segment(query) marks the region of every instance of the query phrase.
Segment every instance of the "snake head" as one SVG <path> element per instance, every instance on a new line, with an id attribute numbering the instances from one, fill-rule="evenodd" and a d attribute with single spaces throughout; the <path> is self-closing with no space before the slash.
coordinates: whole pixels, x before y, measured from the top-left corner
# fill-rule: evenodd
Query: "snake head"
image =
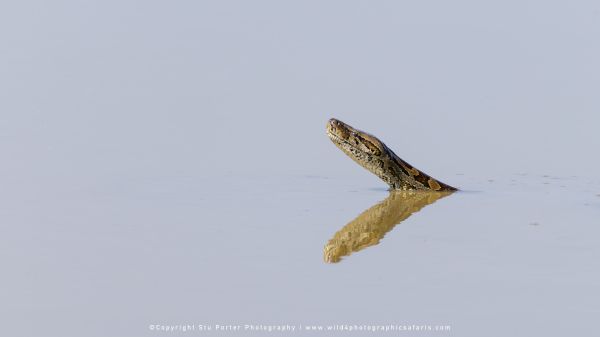
<path id="1" fill-rule="evenodd" d="M 336 145 L 351 148 L 362 153 L 380 157 L 385 151 L 385 145 L 377 138 L 365 132 L 358 130 L 339 120 L 332 118 L 327 122 L 327 133 L 329 137 Z"/>

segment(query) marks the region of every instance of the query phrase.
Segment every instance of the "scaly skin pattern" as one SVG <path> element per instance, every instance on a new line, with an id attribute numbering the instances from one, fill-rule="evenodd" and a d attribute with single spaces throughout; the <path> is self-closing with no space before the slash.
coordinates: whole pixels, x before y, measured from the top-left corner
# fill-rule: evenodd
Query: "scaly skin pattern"
<path id="1" fill-rule="evenodd" d="M 448 191 L 441 192 L 425 191 L 398 191 L 392 190 L 386 199 L 378 203 L 365 211 L 345 226 L 334 235 L 324 247 L 324 260 L 328 263 L 337 263 L 343 257 L 371 246 L 378 244 L 382 238 L 398 224 L 423 208 L 452 193 Z"/>
<path id="2" fill-rule="evenodd" d="M 376 137 L 362 131 L 356 129 L 336 119 L 331 118 L 327 124 L 327 133 L 332 142 L 352 159 L 360 165 L 379 177 L 389 185 L 391 190 L 418 190 L 441 191 L 456 191 L 457 189 L 440 181 L 433 178 L 409 164 L 400 158 L 382 142 Z"/>

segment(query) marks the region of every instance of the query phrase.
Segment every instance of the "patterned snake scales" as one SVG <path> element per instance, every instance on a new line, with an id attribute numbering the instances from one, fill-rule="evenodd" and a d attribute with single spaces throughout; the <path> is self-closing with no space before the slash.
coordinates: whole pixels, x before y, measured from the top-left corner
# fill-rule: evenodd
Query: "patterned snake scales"
<path id="1" fill-rule="evenodd" d="M 354 128 L 336 119 L 331 118 L 327 124 L 327 134 L 334 144 L 352 159 L 360 165 L 379 177 L 389 185 L 391 190 L 418 190 L 441 191 L 456 191 L 457 189 L 431 177 L 423 172 L 415 168 L 400 158 L 382 142 L 377 138 L 369 134 Z"/>

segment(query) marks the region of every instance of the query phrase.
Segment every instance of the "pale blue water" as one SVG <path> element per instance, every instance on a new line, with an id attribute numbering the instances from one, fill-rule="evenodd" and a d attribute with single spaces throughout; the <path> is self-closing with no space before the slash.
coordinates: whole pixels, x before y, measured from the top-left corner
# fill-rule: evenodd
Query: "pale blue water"
<path id="1" fill-rule="evenodd" d="M 451 324 L 453 335 L 475 335 L 484 331 L 494 335 L 509 334 L 517 328 L 524 334 L 583 333 L 590 330 L 599 311 L 594 297 L 600 277 L 596 260 L 600 198 L 594 193 L 600 186 L 581 177 L 570 178 L 508 175 L 491 182 L 456 176 L 454 182 L 471 190 L 454 194 L 422 209 L 388 233 L 379 244 L 354 253 L 335 265 L 323 262 L 323 247 L 338 229 L 388 194 L 381 186 L 360 178 L 352 181 L 333 176 L 286 175 L 149 176 L 113 176 L 115 184 L 91 183 L 87 186 L 67 185 L 53 193 L 3 200 L 3 235 L 4 295 L 4 317 L 17 324 L 22 335 L 34 335 L 40 332 L 75 334 L 151 335 L 148 324 Z"/>

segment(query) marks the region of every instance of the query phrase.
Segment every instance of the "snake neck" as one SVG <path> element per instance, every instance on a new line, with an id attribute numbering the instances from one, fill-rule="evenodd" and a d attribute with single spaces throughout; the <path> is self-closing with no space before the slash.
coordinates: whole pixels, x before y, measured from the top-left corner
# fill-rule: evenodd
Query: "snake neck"
<path id="1" fill-rule="evenodd" d="M 389 170 L 389 176 L 394 178 L 391 183 L 388 183 L 392 189 L 412 189 L 423 190 L 446 191 L 456 191 L 457 189 L 440 181 L 417 169 L 396 155 L 392 150 L 388 149 L 388 154 L 391 162 Z"/>

